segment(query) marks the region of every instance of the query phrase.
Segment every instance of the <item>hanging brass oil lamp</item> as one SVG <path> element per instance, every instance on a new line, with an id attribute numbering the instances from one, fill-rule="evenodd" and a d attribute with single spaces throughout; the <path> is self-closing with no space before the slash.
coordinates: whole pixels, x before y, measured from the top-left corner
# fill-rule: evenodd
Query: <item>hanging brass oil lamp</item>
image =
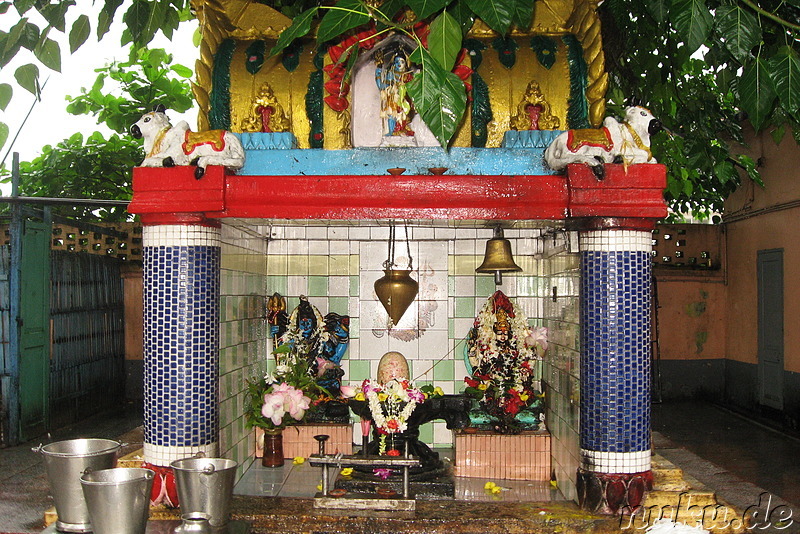
<path id="1" fill-rule="evenodd" d="M 495 227 L 493 237 L 486 244 L 485 254 L 483 262 L 475 271 L 479 273 L 494 273 L 494 281 L 496 285 L 502 285 L 502 272 L 518 272 L 523 270 L 515 262 L 512 254 L 510 241 L 504 238 L 503 229 L 499 227 Z"/>
<path id="2" fill-rule="evenodd" d="M 383 263 L 384 275 L 374 283 L 374 290 L 383 306 L 386 310 L 391 320 L 393 325 L 397 325 L 408 308 L 415 298 L 418 292 L 418 283 L 409 276 L 412 271 L 412 260 L 408 238 L 408 230 L 406 226 L 406 239 L 408 250 L 408 269 L 396 269 L 394 262 L 395 238 L 395 229 L 393 224 L 389 230 L 389 254 L 387 260 Z"/>

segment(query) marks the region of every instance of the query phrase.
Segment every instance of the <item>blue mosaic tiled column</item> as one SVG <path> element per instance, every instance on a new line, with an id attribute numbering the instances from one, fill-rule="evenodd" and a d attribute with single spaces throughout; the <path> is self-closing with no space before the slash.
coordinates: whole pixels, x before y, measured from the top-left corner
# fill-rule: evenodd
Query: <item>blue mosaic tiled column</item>
<path id="1" fill-rule="evenodd" d="M 168 466 L 172 461 L 201 453 L 210 456 L 218 455 L 218 376 L 220 261 L 220 230 L 212 227 L 176 224 L 143 227 L 144 352 L 144 462 L 157 466 Z"/>
<path id="2" fill-rule="evenodd" d="M 579 501 L 586 508 L 605 513 L 618 513 L 638 506 L 645 490 L 652 485 L 650 470 L 651 453 L 650 394 L 651 233 L 647 231 L 604 229 L 580 233 L 581 269 L 581 404 L 580 417 L 581 467 L 578 480 Z"/>

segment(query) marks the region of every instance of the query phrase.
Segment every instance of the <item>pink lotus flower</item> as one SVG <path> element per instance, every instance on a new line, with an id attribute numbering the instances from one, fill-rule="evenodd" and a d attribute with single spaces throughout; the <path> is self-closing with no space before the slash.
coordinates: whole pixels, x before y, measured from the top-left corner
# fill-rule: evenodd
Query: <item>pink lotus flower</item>
<path id="1" fill-rule="evenodd" d="M 316 357 L 317 369 L 317 378 L 321 377 L 329 370 L 335 369 L 341 367 L 335 363 L 331 361 L 321 357 Z"/>
<path id="2" fill-rule="evenodd" d="M 285 413 L 283 396 L 279 394 L 266 394 L 264 397 L 264 403 L 261 411 L 263 416 L 271 420 L 274 425 L 277 426 L 281 425 L 283 417 Z"/>
<path id="3" fill-rule="evenodd" d="M 310 406 L 311 399 L 303 394 L 303 392 L 285 383 L 282 383 L 273 387 L 272 393 L 266 394 L 264 398 L 264 404 L 262 407 L 262 415 L 270 419 L 275 426 L 280 426 L 283 421 L 283 416 L 287 413 L 296 420 L 301 420 Z"/>
<path id="4" fill-rule="evenodd" d="M 340 388 L 341 396 L 344 398 L 351 398 L 355 396 L 357 392 L 357 388 L 351 386 L 342 385 Z"/>

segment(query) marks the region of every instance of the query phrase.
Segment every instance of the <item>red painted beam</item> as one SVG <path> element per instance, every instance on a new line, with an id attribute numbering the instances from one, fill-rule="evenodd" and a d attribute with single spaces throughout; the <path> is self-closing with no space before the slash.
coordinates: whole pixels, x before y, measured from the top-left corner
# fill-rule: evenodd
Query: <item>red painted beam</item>
<path id="1" fill-rule="evenodd" d="M 328 219 L 374 219 L 378 218 L 443 219 L 562 219 L 566 216 L 567 200 L 566 182 L 563 176 L 428 176 L 381 176 L 228 176 L 226 195 L 226 207 L 219 217 L 252 217 Z"/>
<path id="2" fill-rule="evenodd" d="M 587 165 L 579 164 L 569 164 L 567 170 L 567 177 L 569 193 L 569 216 L 574 218 L 593 217 L 609 217 L 663 219 L 667 214 L 667 207 L 663 197 L 663 192 L 666 187 L 666 166 L 659 164 L 648 164 L 634 165 L 626 167 L 618 164 L 605 164 L 605 177 L 599 181 Z"/>
<path id="3" fill-rule="evenodd" d="M 630 166 L 606 165 L 606 178 L 598 181 L 585 165 L 569 165 L 567 175 L 513 176 L 457 176 L 451 175 L 389 176 L 248 176 L 226 175 L 221 167 L 209 167 L 201 180 L 194 179 L 193 167 L 157 168 L 135 168 L 133 182 L 134 196 L 128 210 L 152 221 L 170 220 L 181 214 L 200 214 L 211 219 L 231 217 L 288 219 L 376 219 L 380 218 L 510 220 L 558 220 L 588 217 L 629 217 L 661 219 L 667 214 L 662 192 L 666 184 L 666 167 L 654 164 Z"/>

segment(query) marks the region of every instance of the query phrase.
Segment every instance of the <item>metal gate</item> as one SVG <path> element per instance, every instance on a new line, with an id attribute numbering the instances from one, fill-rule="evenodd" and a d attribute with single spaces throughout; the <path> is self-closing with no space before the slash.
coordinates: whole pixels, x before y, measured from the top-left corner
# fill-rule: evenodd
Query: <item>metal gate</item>
<path id="1" fill-rule="evenodd" d="M 97 255 L 52 251 L 51 304 L 52 340 L 50 373 L 50 396 L 51 418 L 54 428 L 79 420 L 104 410 L 121 406 L 125 396 L 124 375 L 124 316 L 123 287 L 118 260 Z"/>

